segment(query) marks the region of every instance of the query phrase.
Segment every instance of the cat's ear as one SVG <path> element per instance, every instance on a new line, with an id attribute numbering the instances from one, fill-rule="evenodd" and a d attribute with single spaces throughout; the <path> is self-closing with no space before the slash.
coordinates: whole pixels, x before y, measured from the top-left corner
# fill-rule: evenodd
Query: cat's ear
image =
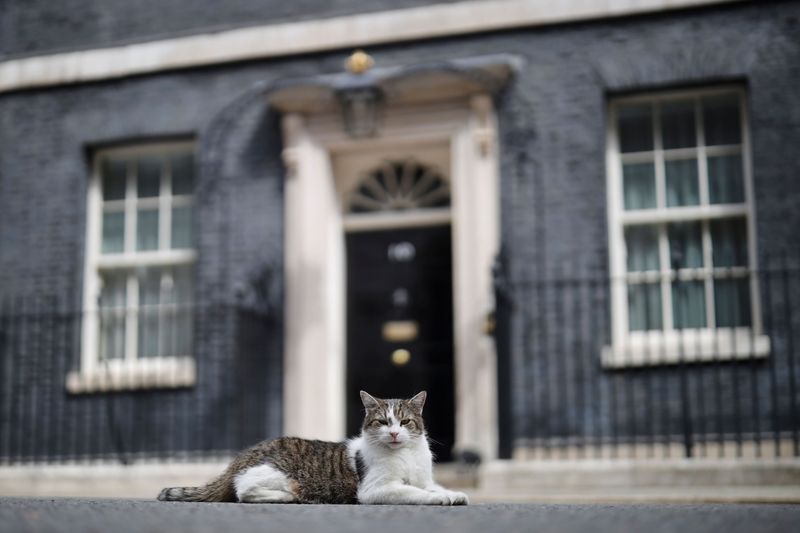
<path id="1" fill-rule="evenodd" d="M 426 400 L 427 392 L 423 391 L 411 398 L 408 402 L 411 407 L 417 412 L 421 415 Z"/>
<path id="2" fill-rule="evenodd" d="M 366 392 L 361 389 L 360 395 L 363 405 L 366 409 L 374 409 L 379 407 L 379 401 L 375 398 Z"/>

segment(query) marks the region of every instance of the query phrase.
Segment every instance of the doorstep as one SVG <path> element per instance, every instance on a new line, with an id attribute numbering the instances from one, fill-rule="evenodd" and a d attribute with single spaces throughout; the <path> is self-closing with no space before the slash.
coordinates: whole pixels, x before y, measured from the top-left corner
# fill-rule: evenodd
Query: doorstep
<path id="1" fill-rule="evenodd" d="M 800 458 L 773 458 L 760 460 L 706 459 L 671 459 L 653 460 L 631 459 L 603 460 L 530 461 L 514 460 L 489 462 L 481 468 L 478 485 L 471 491 L 474 501 L 545 502 L 786 502 L 800 503 Z"/>
<path id="2" fill-rule="evenodd" d="M 474 502 L 552 502 L 575 503 L 668 502 L 717 502 L 800 503 L 800 459 L 743 460 L 657 460 L 491 461 L 476 469 L 454 463 L 435 465 L 436 480 L 446 487 L 466 491 Z M 204 484 L 223 471 L 228 463 L 223 461 L 198 461 L 192 462 L 142 463 L 123 465 L 116 463 L 0 466 L 0 496 L 137 498 L 152 499 L 166 486 L 195 486 Z"/>
<path id="3" fill-rule="evenodd" d="M 130 465 L 115 463 L 17 465 L 0 467 L 0 496 L 141 498 L 154 499 L 163 487 L 170 486 L 198 486 L 206 483 L 225 469 L 227 462 L 208 461 L 181 463 L 135 463 Z"/>

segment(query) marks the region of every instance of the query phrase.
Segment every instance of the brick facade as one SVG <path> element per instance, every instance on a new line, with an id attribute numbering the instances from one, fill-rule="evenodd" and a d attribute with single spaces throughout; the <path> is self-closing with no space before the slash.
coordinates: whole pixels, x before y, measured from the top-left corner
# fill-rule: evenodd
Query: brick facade
<path id="1" fill-rule="evenodd" d="M 528 278 L 579 265 L 605 275 L 608 267 L 605 162 L 605 105 L 610 94 L 735 81 L 748 88 L 759 256 L 800 247 L 800 199 L 798 149 L 800 145 L 800 107 L 796 99 L 800 79 L 800 5 L 796 2 L 760 2 L 640 17 L 483 34 L 371 49 L 377 63 L 386 66 L 494 53 L 514 53 L 526 61 L 516 78 L 497 99 L 501 150 L 502 241 L 509 253 L 511 277 Z M 88 84 L 0 94 L 0 294 L 7 298 L 32 295 L 58 295 L 77 305 L 81 298 L 87 179 L 92 151 L 104 145 L 187 136 L 197 141 L 198 177 L 196 213 L 198 302 L 226 304 L 253 303 L 253 283 L 268 278 L 272 309 L 281 309 L 283 210 L 281 143 L 277 114 L 267 108 L 263 93 L 272 81 L 287 77 L 339 71 L 345 51 L 259 62 L 250 62 Z M 224 14 L 198 7 L 184 20 L 173 1 L 148 8 L 117 2 L 100 17 L 82 17 L 49 33 L 50 18 L 5 34 L 0 49 L 9 56 L 134 40 L 208 26 L 211 20 L 226 24 L 298 18 L 306 3 L 285 3 L 267 13 L 254 1 L 227 3 Z M 281 324 L 279 312 L 260 346 L 269 365 L 261 373 L 269 383 L 262 429 L 266 436 L 281 433 Z M 201 402 L 201 411 L 225 418 L 223 406 L 237 396 L 234 383 L 212 383 L 201 367 L 199 385 L 191 392 L 164 392 L 150 403 L 166 402 L 177 424 L 182 418 L 181 401 Z M 222 366 L 235 350 L 236 320 L 215 318 L 198 327 L 205 339 L 199 358 Z M 585 417 L 586 413 L 549 412 L 543 399 L 515 394 L 515 412 L 532 414 L 531 423 L 516 428 L 519 436 L 528 436 L 541 421 Z M 575 364 L 564 378 L 576 387 L 594 381 L 628 379 L 590 365 L 579 373 Z M 526 337 L 518 331 L 512 340 L 512 356 L 521 369 L 536 373 L 538 359 L 526 365 Z M 44 7 L 27 2 L 2 7 L 18 22 L 28 20 Z M 106 394 L 82 398 L 64 398 L 77 420 Z M 336 2 L 313 17 L 357 11 L 358 2 Z M 518 373 L 515 392 L 521 391 L 535 374 Z M 71 21 L 73 12 L 56 13 L 52 17 Z M 608 405 L 590 416 L 610 417 Z M 598 312 L 608 314 L 607 303 L 598 302 Z M 100 10 L 99 2 L 81 9 Z M 619 432 L 630 424 L 618 419 Z M 757 379 L 769 380 L 765 368 Z M 557 316 L 547 315 L 557 329 Z M 140 408 L 144 420 L 152 415 Z"/>

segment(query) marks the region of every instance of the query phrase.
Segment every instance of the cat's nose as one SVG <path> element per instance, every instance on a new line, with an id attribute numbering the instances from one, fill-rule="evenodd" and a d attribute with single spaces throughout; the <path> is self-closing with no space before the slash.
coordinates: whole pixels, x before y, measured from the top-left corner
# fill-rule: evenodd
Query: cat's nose
<path id="1" fill-rule="evenodd" d="M 390 432 L 392 439 L 396 441 L 399 434 L 398 432 Z"/>

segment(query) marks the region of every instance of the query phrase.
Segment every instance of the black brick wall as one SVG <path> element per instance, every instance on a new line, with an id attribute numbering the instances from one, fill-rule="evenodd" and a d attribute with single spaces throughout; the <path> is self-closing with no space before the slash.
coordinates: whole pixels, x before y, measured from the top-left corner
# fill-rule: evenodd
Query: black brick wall
<path id="1" fill-rule="evenodd" d="M 227 0 L 223 3 L 212 0 L 141 0 L 134 2 L 122 0 L 60 0 L 56 2 L 44 0 L 3 0 L 0 4 L 0 58 L 105 46 L 228 29 L 258 24 L 274 23 L 323 18 L 455 2 L 460 0 L 371 0 L 367 2 L 356 0 Z"/>
<path id="2" fill-rule="evenodd" d="M 509 252 L 511 274 L 516 278 L 529 278 L 579 266 L 607 275 L 605 156 L 605 103 L 615 93 L 735 81 L 749 91 L 759 256 L 800 247 L 800 194 L 797 149 L 800 144 L 800 108 L 796 96 L 800 77 L 800 3 L 767 2 L 650 16 L 471 36 L 372 49 L 379 66 L 505 52 L 525 58 L 520 74 L 498 99 L 501 149 L 502 240 Z M 56 294 L 80 302 L 88 156 L 96 145 L 190 135 L 197 140 L 199 183 L 196 222 L 198 241 L 198 300 L 209 304 L 248 301 L 253 281 L 272 272 L 275 303 L 280 309 L 282 280 L 283 187 L 278 120 L 260 95 L 269 82 L 283 77 L 339 71 L 344 52 L 262 61 L 73 86 L 0 94 L 0 289 L 1 295 Z M 202 325 L 201 381 L 192 396 L 211 417 L 224 418 L 224 408 L 239 394 L 233 382 L 220 383 L 202 373 L 203 359 L 221 366 L 235 350 L 236 320 L 214 318 Z M 512 340 L 513 358 L 520 370 L 515 387 L 514 412 L 531 420 L 522 436 L 541 421 L 584 417 L 585 412 L 565 414 L 525 393 L 525 379 L 537 380 L 539 340 L 518 330 Z M 281 330 L 279 320 L 262 346 L 270 368 L 262 373 L 271 390 L 265 406 L 266 435 L 280 434 Z M 31 37 L 16 36 L 4 49 L 19 52 L 74 46 L 144 35 L 143 29 L 122 32 L 88 31 L 81 44 L 64 34 L 38 43 Z M 565 377 L 571 385 L 629 379 L 623 375 L 568 363 Z M 200 15 L 187 27 L 166 20 L 151 27 L 161 32 L 205 25 Z M 604 422 L 610 418 L 608 406 L 589 414 Z M 600 298 L 595 311 L 607 317 L 609 307 Z M 91 398 L 69 400 L 90 407 Z M 183 421 L 181 408 L 167 410 Z M 550 314 L 555 327 L 569 327 Z M 41 26 L 29 36 L 47 34 Z M 111 29 L 122 21 L 104 22 Z M 579 335 L 571 343 L 586 343 Z"/>

